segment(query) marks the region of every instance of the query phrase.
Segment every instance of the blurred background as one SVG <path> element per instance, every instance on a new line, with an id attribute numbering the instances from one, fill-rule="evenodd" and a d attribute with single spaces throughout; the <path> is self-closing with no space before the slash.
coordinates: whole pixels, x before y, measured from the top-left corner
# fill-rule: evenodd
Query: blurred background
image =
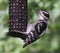
<path id="1" fill-rule="evenodd" d="M 48 23 L 48 27 L 45 34 L 39 39 L 37 41 L 30 45 L 25 48 L 22 48 L 23 44 L 24 44 L 23 40 L 19 39 L 21 38 L 17 38 L 9 37 L 9 38 L 5 35 L 8 30 L 8 24 L 9 12 L 8 7 L 9 9 L 9 2 L 8 1 L 10 0 L 0 0 L 0 53 L 60 53 L 60 0 L 28 0 L 28 10 L 30 11 L 28 11 L 30 18 L 29 19 L 31 20 L 29 20 L 32 24 L 34 20 L 35 21 L 37 18 L 36 11 L 35 13 L 34 8 L 40 9 L 44 10 L 42 9 L 47 9 L 49 11 L 50 15 L 50 19 Z"/>

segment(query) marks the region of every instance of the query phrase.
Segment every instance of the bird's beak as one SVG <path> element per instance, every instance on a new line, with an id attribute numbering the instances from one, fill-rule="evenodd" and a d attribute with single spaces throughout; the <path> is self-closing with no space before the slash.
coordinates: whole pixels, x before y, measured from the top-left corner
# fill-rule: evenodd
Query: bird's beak
<path id="1" fill-rule="evenodd" d="M 37 14 L 39 14 L 41 10 L 35 9 L 34 9 Z"/>
<path id="2" fill-rule="evenodd" d="M 34 9 L 37 14 L 40 14 L 42 11 L 43 10 Z"/>
<path id="3" fill-rule="evenodd" d="M 37 14 L 39 11 L 40 10 L 34 9 Z"/>

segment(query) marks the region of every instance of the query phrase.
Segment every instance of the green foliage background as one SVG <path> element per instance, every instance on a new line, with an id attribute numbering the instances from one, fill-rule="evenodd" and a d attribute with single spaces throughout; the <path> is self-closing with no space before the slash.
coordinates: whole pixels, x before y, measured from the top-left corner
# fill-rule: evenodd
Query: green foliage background
<path id="1" fill-rule="evenodd" d="M 22 48 L 23 44 L 24 44 L 23 40 L 22 40 L 19 38 L 8 37 L 5 35 L 8 30 L 8 23 L 7 25 L 9 16 L 8 12 L 9 13 L 8 9 L 9 7 L 8 3 L 10 3 L 8 1 L 10 0 L 0 0 L 0 53 L 60 53 L 60 0 L 28 0 L 28 8 L 29 12 L 30 20 L 31 23 L 37 19 L 37 16 L 35 10 L 34 12 L 34 8 L 41 9 L 47 9 L 50 13 L 50 19 L 48 23 L 49 23 L 48 26 L 48 27 L 45 34 L 43 35 L 45 36 L 43 36 L 38 40 L 32 44 L 26 47 L 27 48 Z"/>

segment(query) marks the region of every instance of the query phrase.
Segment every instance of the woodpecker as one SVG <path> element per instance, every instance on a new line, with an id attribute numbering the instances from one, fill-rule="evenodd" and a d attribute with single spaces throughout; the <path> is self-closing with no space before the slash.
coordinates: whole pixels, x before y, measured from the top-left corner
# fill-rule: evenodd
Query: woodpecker
<path id="1" fill-rule="evenodd" d="M 43 10 L 36 10 L 37 14 L 38 14 L 39 18 L 37 21 L 32 24 L 28 23 L 27 30 L 26 32 L 14 31 L 17 32 L 27 35 L 25 36 L 27 36 L 25 40 L 24 38 L 24 42 L 25 42 L 23 46 L 23 48 L 24 48 L 30 44 L 34 42 L 42 36 L 46 30 L 47 26 L 47 23 L 49 19 L 49 13 L 47 11 Z"/>

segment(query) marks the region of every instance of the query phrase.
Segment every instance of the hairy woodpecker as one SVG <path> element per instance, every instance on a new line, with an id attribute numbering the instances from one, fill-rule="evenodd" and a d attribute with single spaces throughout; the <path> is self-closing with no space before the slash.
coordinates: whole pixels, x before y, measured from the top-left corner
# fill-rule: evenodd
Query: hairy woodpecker
<path id="1" fill-rule="evenodd" d="M 38 39 L 39 39 L 46 29 L 47 27 L 47 23 L 49 19 L 49 13 L 48 12 L 43 10 L 44 11 L 40 10 L 36 10 L 38 15 L 39 15 L 39 19 L 34 23 L 32 24 L 28 23 L 27 30 L 26 32 L 15 31 L 23 34 L 25 34 L 27 36 L 25 40 L 24 39 L 25 45 L 24 43 L 23 48 L 30 44 L 34 42 Z"/>

